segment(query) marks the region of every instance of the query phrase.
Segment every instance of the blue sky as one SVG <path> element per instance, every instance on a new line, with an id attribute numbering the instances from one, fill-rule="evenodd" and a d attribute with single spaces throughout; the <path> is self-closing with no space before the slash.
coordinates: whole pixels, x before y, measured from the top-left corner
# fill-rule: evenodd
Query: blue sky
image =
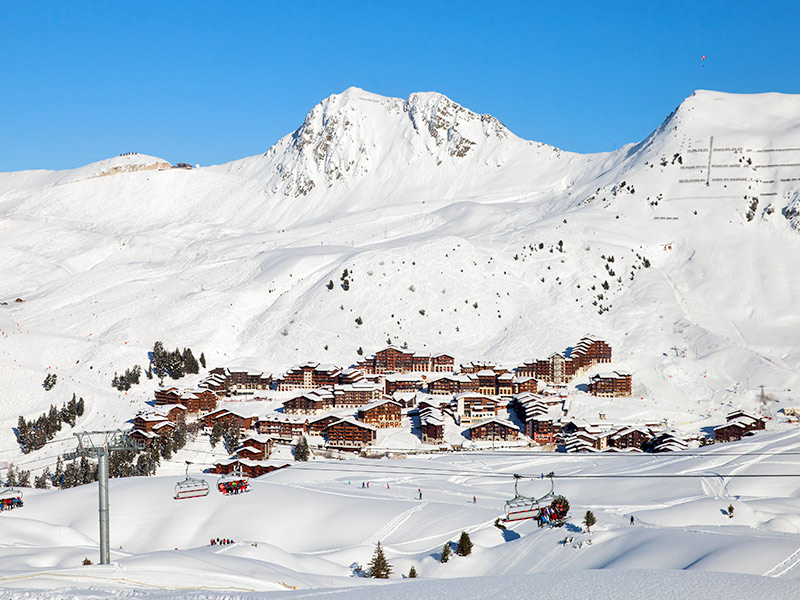
<path id="1" fill-rule="evenodd" d="M 438 91 L 476 112 L 493 114 L 519 136 L 582 152 L 605 151 L 644 137 L 693 90 L 700 88 L 736 92 L 775 91 L 800 94 L 800 2 L 667 2 L 592 2 L 201 2 L 82 3 L 78 2 L 0 2 L 0 115 L 0 171 L 40 168 L 69 168 L 129 151 L 151 154 L 176 162 L 215 164 L 262 152 L 299 125 L 313 104 L 352 85 L 385 95 L 407 97 L 412 91 Z"/>

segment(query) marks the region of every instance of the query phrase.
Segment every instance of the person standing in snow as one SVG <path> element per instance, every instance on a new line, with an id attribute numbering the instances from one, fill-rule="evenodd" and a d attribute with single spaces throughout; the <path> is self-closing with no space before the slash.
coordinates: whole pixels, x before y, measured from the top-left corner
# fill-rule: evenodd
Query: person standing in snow
<path id="1" fill-rule="evenodd" d="M 421 489 L 418 489 L 419 499 L 420 500 L 422 500 L 422 494 Z"/>
<path id="2" fill-rule="evenodd" d="M 476 503 L 476 496 L 473 496 L 473 504 Z"/>
<path id="3" fill-rule="evenodd" d="M 634 525 L 634 522 L 635 520 L 633 515 L 631 515 L 630 520 L 630 525 Z"/>

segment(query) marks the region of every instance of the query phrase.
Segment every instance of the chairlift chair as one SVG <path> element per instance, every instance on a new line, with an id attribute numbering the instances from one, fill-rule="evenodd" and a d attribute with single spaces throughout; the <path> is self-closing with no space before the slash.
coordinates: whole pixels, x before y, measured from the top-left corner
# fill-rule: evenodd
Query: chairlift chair
<path id="1" fill-rule="evenodd" d="M 21 491 L 13 488 L 8 488 L 0 491 L 0 511 L 5 511 L 23 507 L 23 496 Z"/>
<path id="2" fill-rule="evenodd" d="M 541 511 L 544 506 L 548 506 L 550 501 L 555 498 L 554 490 L 553 471 L 546 476 L 550 478 L 551 486 L 550 491 L 541 497 L 537 498 L 521 495 L 518 491 L 518 483 L 522 476 L 514 473 L 514 481 L 515 495 L 513 499 L 509 500 L 505 503 L 505 516 L 500 521 L 504 523 L 532 519 L 539 519 L 541 515 Z"/>
<path id="3" fill-rule="evenodd" d="M 224 495 L 237 494 L 250 491 L 250 487 L 248 478 L 243 473 L 239 467 L 236 467 L 231 473 L 225 474 L 220 477 L 217 483 L 218 490 Z"/>
<path id="4" fill-rule="evenodd" d="M 186 470 L 185 479 L 178 482 L 175 486 L 175 491 L 174 500 L 185 499 L 207 496 L 209 492 L 209 484 L 203 479 L 199 479 L 189 476 L 188 470 L 190 462 L 186 460 Z"/>

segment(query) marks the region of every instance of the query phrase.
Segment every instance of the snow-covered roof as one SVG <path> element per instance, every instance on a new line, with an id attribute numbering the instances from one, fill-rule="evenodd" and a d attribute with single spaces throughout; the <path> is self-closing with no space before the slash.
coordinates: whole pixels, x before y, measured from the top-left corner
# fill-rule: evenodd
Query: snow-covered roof
<path id="1" fill-rule="evenodd" d="M 520 429 L 512 422 L 508 420 L 497 417 L 493 417 L 482 420 L 468 427 L 468 429 L 473 429 L 477 427 L 485 425 L 492 422 L 495 422 L 504 426 L 518 430 Z"/>
<path id="2" fill-rule="evenodd" d="M 401 405 L 397 402 L 389 398 L 383 398 L 362 406 L 358 409 L 360 413 L 361 412 L 373 409 L 381 406 L 387 404 L 392 404 L 401 409 Z"/>
<path id="3" fill-rule="evenodd" d="M 375 427 L 369 424 L 359 421 L 352 417 L 347 417 L 339 419 L 340 420 L 330 424 L 329 427 L 336 425 L 340 423 L 346 423 L 351 424 L 357 426 L 361 428 L 368 429 L 373 431 L 377 431 L 377 427 Z"/>

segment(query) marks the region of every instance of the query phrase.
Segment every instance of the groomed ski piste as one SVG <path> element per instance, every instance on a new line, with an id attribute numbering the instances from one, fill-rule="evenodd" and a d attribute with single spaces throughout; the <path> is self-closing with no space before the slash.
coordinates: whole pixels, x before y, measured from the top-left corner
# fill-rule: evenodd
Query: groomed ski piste
<path id="1" fill-rule="evenodd" d="M 800 432 L 760 433 L 741 442 L 677 453 L 568 455 L 513 450 L 456 453 L 401 459 L 314 460 L 250 480 L 252 492 L 226 497 L 215 491 L 215 475 L 193 474 L 208 479 L 213 491 L 206 497 L 174 501 L 172 492 L 180 477 L 111 479 L 111 565 L 82 566 L 83 558 L 98 562 L 97 484 L 61 491 L 25 490 L 25 507 L 0 515 L 0 598 L 112 597 L 132 594 L 157 598 L 203 590 L 203 598 L 244 598 L 254 592 L 364 587 L 364 598 L 386 583 L 358 576 L 358 567 L 366 567 L 379 540 L 395 572 L 390 581 L 399 582 L 413 565 L 421 580 L 489 577 L 474 584 L 460 582 L 442 597 L 460 597 L 457 590 L 494 589 L 490 586 L 537 585 L 534 574 L 546 574 L 545 583 L 576 581 L 577 590 L 600 576 L 590 570 L 620 570 L 601 585 L 628 586 L 642 578 L 628 571 L 656 570 L 666 585 L 686 585 L 676 571 L 710 572 L 697 583 L 724 592 L 741 580 L 721 573 L 765 576 L 755 585 L 762 595 L 773 589 L 776 598 L 790 588 L 785 580 L 800 580 L 800 517 L 798 513 Z M 555 491 L 571 501 L 570 513 L 563 527 L 538 527 L 534 520 L 510 523 L 504 531 L 493 525 L 513 493 L 513 473 L 521 474 L 520 493 L 536 496 L 549 491 L 548 472 L 555 472 Z M 457 541 L 462 531 L 469 532 L 474 545 L 472 555 L 439 563 L 444 543 Z M 598 520 L 588 534 L 581 522 L 589 509 Z M 211 545 L 216 538 L 233 540 L 229 545 Z"/>

